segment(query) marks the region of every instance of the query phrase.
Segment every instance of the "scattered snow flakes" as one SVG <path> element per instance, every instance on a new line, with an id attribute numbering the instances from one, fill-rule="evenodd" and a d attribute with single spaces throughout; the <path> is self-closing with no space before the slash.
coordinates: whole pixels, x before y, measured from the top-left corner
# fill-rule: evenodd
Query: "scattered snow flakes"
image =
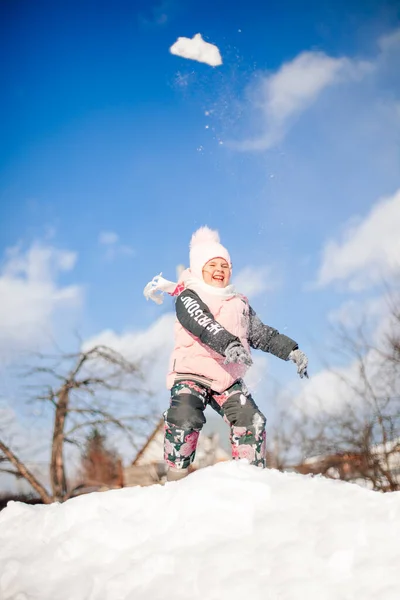
<path id="1" fill-rule="evenodd" d="M 200 33 L 193 36 L 193 38 L 179 37 L 177 41 L 170 47 L 170 52 L 175 55 L 207 64 L 214 67 L 222 64 L 222 59 L 218 47 L 214 45 L 204 41 Z"/>
<path id="2" fill-rule="evenodd" d="M 179 70 L 175 76 L 174 82 L 177 87 L 187 87 L 189 83 L 189 80 L 193 73 L 182 74 Z"/>

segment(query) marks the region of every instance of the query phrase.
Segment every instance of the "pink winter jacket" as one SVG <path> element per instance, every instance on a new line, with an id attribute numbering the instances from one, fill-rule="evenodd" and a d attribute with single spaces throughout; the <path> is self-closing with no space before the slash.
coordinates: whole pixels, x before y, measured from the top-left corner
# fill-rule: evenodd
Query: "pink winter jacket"
<path id="1" fill-rule="evenodd" d="M 247 365 L 234 363 L 224 364 L 225 357 L 200 341 L 198 337 L 186 330 L 177 318 L 175 325 L 175 346 L 171 356 L 169 372 L 167 378 L 167 387 L 172 388 L 177 375 L 190 374 L 204 378 L 206 385 L 216 392 L 223 392 L 237 380 L 243 377 L 248 369 Z M 210 324 L 208 330 L 212 332 L 219 324 L 228 332 L 239 339 L 246 350 L 250 350 L 248 338 L 249 320 L 249 305 L 247 299 L 240 295 L 220 296 L 195 289 L 196 292 L 209 309 L 217 324 Z M 199 325 L 211 320 L 206 317 L 196 301 L 184 294 L 189 290 L 184 290 L 177 299 L 177 303 L 182 302 L 187 310 L 188 314 L 196 320 Z"/>

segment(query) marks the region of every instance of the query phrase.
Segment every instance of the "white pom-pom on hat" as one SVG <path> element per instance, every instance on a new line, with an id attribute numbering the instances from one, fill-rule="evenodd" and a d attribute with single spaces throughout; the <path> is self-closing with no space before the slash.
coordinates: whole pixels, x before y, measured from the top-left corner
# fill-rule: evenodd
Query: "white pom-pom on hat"
<path id="1" fill-rule="evenodd" d="M 190 243 L 190 249 L 192 249 L 194 245 L 211 242 L 215 243 L 219 243 L 220 239 L 218 231 L 210 229 L 208 226 L 201 226 L 197 231 L 193 233 Z"/>
<path id="2" fill-rule="evenodd" d="M 190 243 L 190 269 L 193 275 L 201 280 L 203 279 L 202 272 L 204 265 L 213 258 L 224 258 L 231 266 L 231 261 L 229 253 L 225 247 L 220 242 L 218 231 L 213 230 L 206 226 L 202 226 L 192 236 Z"/>

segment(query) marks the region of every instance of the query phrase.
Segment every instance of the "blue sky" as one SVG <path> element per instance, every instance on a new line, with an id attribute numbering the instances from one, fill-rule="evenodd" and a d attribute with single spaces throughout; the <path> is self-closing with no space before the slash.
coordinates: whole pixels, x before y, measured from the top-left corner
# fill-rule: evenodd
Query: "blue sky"
<path id="1" fill-rule="evenodd" d="M 251 302 L 264 321 L 293 336 L 310 356 L 310 373 L 323 369 L 332 317 L 370 306 L 379 295 L 381 277 L 390 277 L 400 256 L 396 233 L 400 210 L 400 74 L 400 16 L 398 3 L 379 0 L 345 1 L 195 2 L 184 0 L 157 2 L 36 2 L 4 0 L 0 5 L 1 88 L 0 171 L 0 292 L 0 337 L 4 337 L 0 355 L 6 365 L 18 361 L 21 351 L 46 345 L 51 336 L 68 347 L 74 329 L 85 339 L 110 338 L 117 344 L 136 346 L 134 356 L 156 354 L 157 387 L 163 379 L 169 336 L 171 301 L 160 307 L 144 302 L 142 287 L 159 272 L 173 279 L 176 265 L 187 262 L 189 236 L 203 223 L 218 229 L 233 258 L 235 273 L 245 279 Z M 169 49 L 179 36 L 191 37 L 198 33 L 219 48 L 224 63 L 217 68 L 170 54 Z M 294 368 L 275 360 L 267 363 L 260 360 L 256 382 L 264 381 L 259 373 L 267 370 L 283 382 L 294 379 Z"/>

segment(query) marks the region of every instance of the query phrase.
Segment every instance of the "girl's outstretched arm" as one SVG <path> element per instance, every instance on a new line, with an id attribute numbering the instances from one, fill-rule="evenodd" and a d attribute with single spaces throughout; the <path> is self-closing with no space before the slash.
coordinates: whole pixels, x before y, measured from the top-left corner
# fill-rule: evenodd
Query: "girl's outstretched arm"
<path id="1" fill-rule="evenodd" d="M 249 306 L 249 334 L 248 338 L 251 347 L 257 349 L 270 353 L 284 360 L 288 360 L 290 353 L 298 348 L 297 342 L 273 328 L 264 324 L 259 318 L 253 309 Z"/>
<path id="2" fill-rule="evenodd" d="M 176 301 L 176 312 L 177 318 L 181 325 L 190 333 L 199 339 L 203 343 L 222 356 L 225 356 L 225 352 L 227 348 L 232 342 L 236 342 L 240 344 L 240 340 L 228 331 L 216 321 L 208 307 L 193 290 L 187 289 L 182 292 L 178 297 Z"/>

